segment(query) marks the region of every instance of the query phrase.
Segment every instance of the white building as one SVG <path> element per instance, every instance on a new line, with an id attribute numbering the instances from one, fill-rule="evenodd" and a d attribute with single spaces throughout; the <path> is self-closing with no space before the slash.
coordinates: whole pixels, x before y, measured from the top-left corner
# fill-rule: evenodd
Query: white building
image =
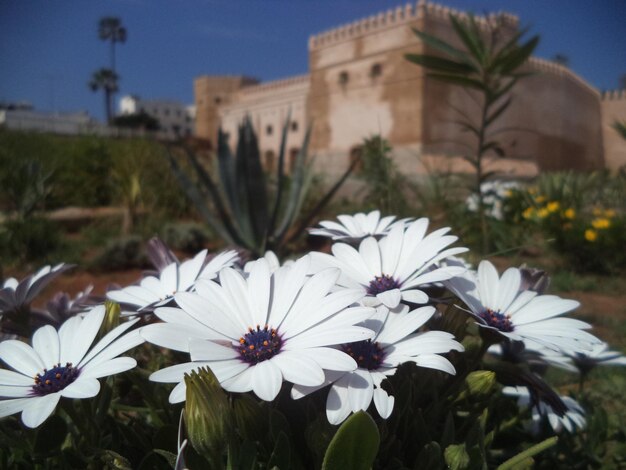
<path id="1" fill-rule="evenodd" d="M 145 113 L 150 116 L 158 120 L 161 132 L 168 137 L 173 138 L 193 135 L 195 114 L 195 106 L 187 106 L 179 102 L 167 100 L 143 100 L 137 96 L 127 95 L 120 98 L 120 114 L 124 115 Z"/>
<path id="2" fill-rule="evenodd" d="M 12 130 L 45 132 L 74 135 L 94 132 L 99 125 L 89 116 L 87 112 L 63 113 L 48 113 L 22 107 L 14 109 L 0 109 L 0 126 Z"/>

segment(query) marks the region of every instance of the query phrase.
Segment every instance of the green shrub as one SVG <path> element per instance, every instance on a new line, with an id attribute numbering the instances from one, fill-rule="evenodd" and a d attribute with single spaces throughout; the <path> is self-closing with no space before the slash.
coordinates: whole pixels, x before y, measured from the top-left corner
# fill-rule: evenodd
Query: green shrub
<path id="1" fill-rule="evenodd" d="M 170 248 L 190 253 L 195 253 L 203 249 L 209 241 L 209 235 L 206 228 L 201 224 L 190 222 L 185 223 L 174 223 L 168 224 L 163 228 L 162 235 L 163 240 Z"/>
<path id="2" fill-rule="evenodd" d="M 16 219 L 5 221 L 0 228 L 0 250 L 3 258 L 22 262 L 39 261 L 50 261 L 54 256 L 54 252 L 62 246 L 61 233 L 56 223 L 41 217 L 30 217 L 26 219 Z"/>
<path id="3" fill-rule="evenodd" d="M 147 259 L 145 254 L 142 249 L 142 239 L 138 236 L 133 235 L 110 240 L 92 262 L 92 267 L 105 270 L 119 270 L 133 268 L 138 268 L 147 266 Z"/>

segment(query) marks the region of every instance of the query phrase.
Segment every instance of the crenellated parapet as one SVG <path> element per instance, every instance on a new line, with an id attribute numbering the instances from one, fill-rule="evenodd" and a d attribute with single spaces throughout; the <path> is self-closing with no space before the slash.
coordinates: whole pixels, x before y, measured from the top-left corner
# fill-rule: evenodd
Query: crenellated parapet
<path id="1" fill-rule="evenodd" d="M 309 41 L 309 50 L 313 50 L 360 37 L 372 32 L 388 29 L 426 17 L 447 20 L 450 14 L 462 20 L 468 19 L 470 14 L 438 4 L 421 0 L 414 4 L 409 3 L 402 7 L 402 6 L 365 18 L 310 36 Z M 519 24 L 519 17 L 509 13 L 501 12 L 491 14 L 487 16 L 474 16 L 475 20 L 480 27 L 486 28 L 497 20 L 507 27 L 517 28 Z"/>
<path id="2" fill-rule="evenodd" d="M 286 78 L 248 86 L 245 87 L 240 90 L 241 95 L 250 95 L 248 94 L 267 92 L 280 91 L 295 87 L 299 85 L 305 88 L 309 83 L 310 77 L 308 73 L 303 75 L 295 76 Z"/>
<path id="3" fill-rule="evenodd" d="M 609 90 L 602 92 L 601 99 L 604 101 L 613 101 L 622 100 L 626 101 L 626 89 L 620 89 L 618 90 Z"/>
<path id="4" fill-rule="evenodd" d="M 600 93 L 596 88 L 592 86 L 582 78 L 576 74 L 570 69 L 567 67 L 552 61 L 547 60 L 534 57 L 532 57 L 528 60 L 528 64 L 532 70 L 566 78 L 578 84 L 592 93 L 599 97 Z"/>

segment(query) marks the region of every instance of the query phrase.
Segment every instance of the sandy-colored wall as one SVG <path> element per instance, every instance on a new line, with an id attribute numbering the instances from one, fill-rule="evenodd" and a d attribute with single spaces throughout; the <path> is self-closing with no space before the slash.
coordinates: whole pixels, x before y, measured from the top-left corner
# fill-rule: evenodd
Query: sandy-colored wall
<path id="1" fill-rule="evenodd" d="M 512 104 L 492 128 L 506 153 L 505 160 L 493 155 L 489 163 L 508 173 L 514 173 L 520 169 L 525 171 L 529 166 L 517 162 L 532 162 L 538 170 L 576 169 L 583 170 L 601 168 L 603 164 L 599 93 L 566 68 L 543 60 L 532 59 L 526 68 L 536 74 L 522 80 L 514 87 Z M 423 150 L 425 154 L 461 155 L 471 153 L 476 144 L 475 138 L 468 132 L 461 132 L 457 121 L 472 117 L 478 125 L 480 108 L 477 103 L 481 96 L 477 93 L 471 93 L 461 87 L 445 84 L 427 77 L 424 97 L 427 114 L 424 118 Z M 427 15 L 425 25 L 427 32 L 455 43 L 455 37 L 448 19 Z"/>
<path id="2" fill-rule="evenodd" d="M 250 114 L 260 139 L 261 152 L 278 152 L 281 130 L 289 109 L 299 128 L 289 134 L 288 150 L 300 147 L 307 125 L 314 125 L 309 152 L 315 154 L 318 170 L 337 175 L 348 166 L 351 152 L 368 137 L 378 133 L 390 141 L 398 168 L 407 173 L 424 173 L 426 167 L 437 170 L 464 171 L 470 168 L 460 157 L 471 152 L 472 138 L 458 126 L 459 110 L 466 115 L 477 116 L 476 96 L 459 87 L 443 84 L 427 77 L 424 69 L 407 61 L 404 54 L 430 52 L 410 29 L 418 28 L 461 46 L 449 21 L 450 13 L 466 19 L 466 14 L 435 4 L 419 1 L 312 36 L 309 42 L 309 75 L 252 86 L 242 77 L 200 77 L 195 83 L 197 114 L 196 128 L 199 136 L 212 139 L 220 122 L 232 136 L 236 136 L 237 126 L 246 114 Z M 496 129 L 507 158 L 493 157 L 487 169 L 518 176 L 530 176 L 542 170 L 572 169 L 586 170 L 604 167 L 604 151 L 610 167 L 620 166 L 625 159 L 623 147 L 609 127 L 611 116 L 625 116 L 623 100 L 601 105 L 599 93 L 567 68 L 540 59 L 533 59 L 525 66 L 536 74 L 520 82 L 513 93 L 513 104 L 498 122 Z M 498 19 L 503 23 L 505 36 L 513 34 L 518 28 L 518 19 L 510 14 L 501 14 Z M 375 64 L 381 65 L 382 73 L 378 76 L 371 76 Z M 341 73 L 349 75 L 346 84 L 340 81 Z M 477 18 L 478 23 L 486 27 L 488 19 Z M 273 129 L 271 136 L 266 132 L 268 125 Z M 219 104 L 213 102 L 218 95 L 222 98 Z"/>
<path id="3" fill-rule="evenodd" d="M 237 129 L 247 115 L 249 116 L 259 140 L 259 146 L 262 158 L 267 166 L 271 166 L 271 161 L 265 162 L 269 152 L 273 153 L 276 160 L 279 153 L 283 127 L 290 116 L 289 128 L 287 136 L 286 155 L 288 156 L 300 148 L 304 140 L 308 123 L 306 113 L 306 101 L 309 91 L 309 76 L 303 76 L 269 82 L 254 86 L 243 88 L 233 97 L 232 103 L 221 107 L 219 111 L 219 118 L 223 128 L 231 137 L 229 142 L 234 149 L 236 145 Z M 271 127 L 271 133 L 268 133 L 268 127 Z M 295 123 L 295 128 L 291 127 Z"/>
<path id="4" fill-rule="evenodd" d="M 615 121 L 620 121 L 626 123 L 626 90 L 618 90 L 604 93 L 601 103 L 602 113 L 602 129 L 604 145 L 604 152 L 606 167 L 613 171 L 626 168 L 626 140 L 620 136 L 612 126 Z"/>
<path id="5" fill-rule="evenodd" d="M 416 8 L 412 5 L 407 8 L 401 8 L 313 37 L 309 45 L 309 61 L 311 84 L 307 107 L 310 122 L 314 123 L 311 147 L 317 155 L 318 167 L 338 172 L 348 166 L 350 150 L 362 144 L 365 138 L 378 134 L 398 145 L 418 144 L 420 140 L 422 111 L 421 92 L 423 73 L 419 68 L 410 66 L 404 58 L 404 54 L 419 47 L 419 42 L 411 30 L 411 26 L 417 26 L 419 21 Z M 373 67 L 377 64 L 381 66 L 381 75 L 372 76 Z M 343 72 L 348 74 L 348 83 L 341 83 L 340 76 Z"/>
<path id="6" fill-rule="evenodd" d="M 256 82 L 256 80 L 241 76 L 202 76 L 194 79 L 194 97 L 196 109 L 195 131 L 197 137 L 202 138 L 214 143 L 219 126 L 219 108 L 232 102 L 234 94 L 243 87 L 247 86 Z"/>

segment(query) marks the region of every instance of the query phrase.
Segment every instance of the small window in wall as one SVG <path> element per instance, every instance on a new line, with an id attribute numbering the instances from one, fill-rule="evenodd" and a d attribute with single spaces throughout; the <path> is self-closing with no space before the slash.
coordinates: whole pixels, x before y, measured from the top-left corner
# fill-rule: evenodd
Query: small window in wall
<path id="1" fill-rule="evenodd" d="M 267 125 L 266 128 L 266 135 L 272 135 L 273 133 L 273 129 L 272 125 Z"/>
<path id="2" fill-rule="evenodd" d="M 214 103 L 218 105 L 221 104 L 222 100 L 222 98 L 218 96 L 217 95 L 214 99 Z"/>
<path id="3" fill-rule="evenodd" d="M 350 150 L 349 159 L 349 164 L 351 165 L 355 164 L 354 169 L 354 174 L 360 174 L 363 170 L 362 150 L 362 146 L 359 145 L 354 147 Z M 355 162 L 356 160 L 359 160 L 355 163 Z"/>
<path id="4" fill-rule="evenodd" d="M 273 173 L 275 170 L 275 153 L 270 150 L 265 152 L 265 159 L 264 157 L 265 168 L 268 173 Z"/>
<path id="5" fill-rule="evenodd" d="M 339 75 L 339 84 L 342 85 L 342 86 L 347 84 L 349 80 L 349 75 L 347 71 L 342 71 Z"/>
<path id="6" fill-rule="evenodd" d="M 291 131 L 296 132 L 298 129 L 298 122 L 296 121 L 292 121 L 291 124 Z"/>
<path id="7" fill-rule="evenodd" d="M 372 66 L 370 72 L 370 76 L 373 80 L 374 79 L 381 76 L 382 74 L 382 65 L 378 63 L 377 63 L 373 65 Z"/>

